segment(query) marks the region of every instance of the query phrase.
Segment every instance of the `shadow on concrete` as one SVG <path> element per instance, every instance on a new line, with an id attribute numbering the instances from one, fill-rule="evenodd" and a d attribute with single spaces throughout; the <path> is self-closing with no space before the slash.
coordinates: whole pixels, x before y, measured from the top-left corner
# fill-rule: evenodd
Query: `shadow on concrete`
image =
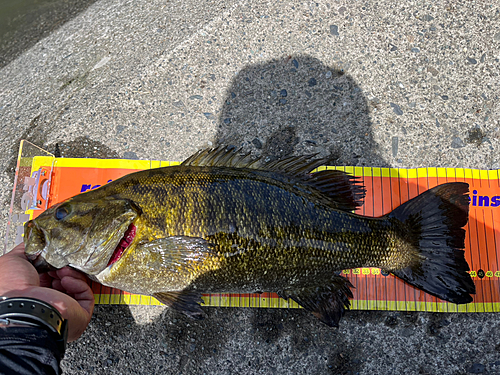
<path id="1" fill-rule="evenodd" d="M 380 156 L 377 146 L 373 139 L 368 103 L 363 93 L 352 78 L 341 70 L 325 65 L 318 59 L 305 55 L 295 55 L 276 59 L 246 67 L 237 74 L 227 91 L 225 101 L 218 120 L 219 126 L 216 141 L 216 145 L 227 144 L 242 148 L 256 155 L 262 155 L 271 159 L 281 158 L 292 154 L 299 155 L 317 153 L 323 157 L 331 157 L 337 165 L 355 165 L 388 166 L 387 162 Z"/>
<path id="2" fill-rule="evenodd" d="M 147 309 L 155 315 L 151 320 L 143 315 L 141 324 L 137 324 L 132 309 L 139 315 L 138 306 L 130 307 L 117 305 L 105 306 L 99 305 L 96 309 L 90 325 L 82 337 L 70 345 L 63 364 L 63 371 L 70 374 L 112 373 L 240 374 L 253 373 L 270 374 L 278 372 L 316 374 L 326 373 L 345 374 L 354 374 L 362 369 L 362 355 L 358 343 L 350 343 L 335 329 L 328 327 L 303 310 L 263 309 L 205 308 L 207 315 L 205 320 L 193 320 L 173 310 L 160 306 Z M 164 309 L 160 314 L 152 309 Z M 83 353 L 92 353 L 92 357 Z"/>

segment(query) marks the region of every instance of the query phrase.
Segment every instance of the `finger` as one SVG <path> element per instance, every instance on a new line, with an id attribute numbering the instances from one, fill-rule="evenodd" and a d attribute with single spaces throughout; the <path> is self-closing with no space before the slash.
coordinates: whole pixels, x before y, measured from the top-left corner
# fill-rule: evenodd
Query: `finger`
<path id="1" fill-rule="evenodd" d="M 48 287 L 48 288 L 52 287 L 52 283 L 53 279 L 48 273 L 41 273 L 43 274 L 39 274 L 40 282 L 40 286 L 43 287 Z"/>
<path id="2" fill-rule="evenodd" d="M 82 293 L 78 293 L 73 296 L 73 297 L 79 304 L 82 308 L 88 312 L 90 316 L 93 314 L 94 307 L 95 301 L 93 293 L 91 289 L 88 290 Z"/>
<path id="3" fill-rule="evenodd" d="M 95 302 L 94 300 L 93 293 L 91 297 L 92 298 L 80 299 L 76 298 L 77 301 L 82 308 L 91 316 L 92 316 L 94 309 Z"/>
<path id="4" fill-rule="evenodd" d="M 61 279 L 62 286 L 64 287 L 67 293 L 72 295 L 83 308 L 90 314 L 92 314 L 94 306 L 94 296 L 90 287 L 85 281 L 67 276 Z"/>
<path id="5" fill-rule="evenodd" d="M 64 276 L 66 277 L 61 278 L 61 283 L 64 288 L 65 288 L 66 292 L 74 294 L 81 293 L 82 293 L 90 289 L 89 285 L 86 282 L 86 281 L 69 276 Z"/>
<path id="6" fill-rule="evenodd" d="M 82 273 L 70 267 L 66 266 L 56 271 L 58 278 L 62 279 L 62 278 L 67 276 L 71 277 L 85 281 L 87 280 L 86 276 Z"/>
<path id="7" fill-rule="evenodd" d="M 25 246 L 23 242 L 13 248 L 8 254 L 12 254 L 12 255 L 20 257 L 27 260 L 27 258 L 25 254 Z"/>
<path id="8" fill-rule="evenodd" d="M 12 250 L 13 251 L 21 251 L 21 249 L 24 253 L 25 247 L 25 246 L 24 242 L 21 242 L 21 243 L 15 246 Z"/>
<path id="9" fill-rule="evenodd" d="M 66 293 L 66 291 L 64 287 L 62 285 L 61 280 L 57 279 L 53 279 L 52 281 L 51 288 L 62 292 L 65 293 Z"/>

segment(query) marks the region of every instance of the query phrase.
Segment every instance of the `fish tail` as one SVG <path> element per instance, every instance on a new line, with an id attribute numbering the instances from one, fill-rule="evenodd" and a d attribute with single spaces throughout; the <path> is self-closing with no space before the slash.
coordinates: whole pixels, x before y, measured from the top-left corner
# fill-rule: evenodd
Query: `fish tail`
<path id="1" fill-rule="evenodd" d="M 462 304 L 473 302 L 470 294 L 475 294 L 475 286 L 468 272 L 469 266 L 465 259 L 465 231 L 463 227 L 468 223 L 469 203 L 468 195 L 469 187 L 467 183 L 448 183 L 434 187 L 397 208 L 387 216 L 397 229 L 397 237 L 401 238 L 399 249 L 400 254 L 407 258 L 406 267 L 386 270 L 412 285 L 434 296 L 453 303 Z"/>

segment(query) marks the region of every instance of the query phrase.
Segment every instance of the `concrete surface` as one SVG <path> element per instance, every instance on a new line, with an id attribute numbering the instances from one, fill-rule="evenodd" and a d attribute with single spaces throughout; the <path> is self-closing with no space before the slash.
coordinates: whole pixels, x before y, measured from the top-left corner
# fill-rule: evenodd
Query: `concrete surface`
<path id="1" fill-rule="evenodd" d="M 97 0 L 2 0 L 0 3 L 0 68 L 11 62 L 27 49 L 31 47 L 44 37 L 48 35 L 66 22 L 71 19 Z"/>
<path id="2" fill-rule="evenodd" d="M 443 1 L 272 1 L 149 1 L 99 0 L 0 70 L 0 175 L 1 215 L 5 221 L 13 173 L 12 166 L 20 139 L 25 138 L 50 150 L 58 141 L 63 156 L 90 156 L 182 160 L 201 147 L 226 143 L 272 158 L 313 152 L 331 156 L 340 164 L 407 167 L 430 166 L 500 168 L 499 86 L 500 50 L 500 8 L 497 2 Z M 79 341 L 70 345 L 63 365 L 66 374 L 108 373 L 113 374 L 148 373 L 205 374 L 255 373 L 358 374 L 500 374 L 499 316 L 495 314 L 456 314 L 389 312 L 349 312 L 338 329 L 329 328 L 304 311 L 207 308 L 208 319 L 196 323 L 161 307 L 98 306 L 89 328 Z"/>

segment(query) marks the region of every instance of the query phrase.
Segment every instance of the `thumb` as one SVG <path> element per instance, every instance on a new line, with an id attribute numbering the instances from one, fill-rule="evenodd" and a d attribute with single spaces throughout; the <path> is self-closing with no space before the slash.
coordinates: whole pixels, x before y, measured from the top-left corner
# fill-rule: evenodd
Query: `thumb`
<path id="1" fill-rule="evenodd" d="M 16 246 L 6 254 L 11 254 L 12 256 L 16 256 L 21 258 L 27 260 L 27 258 L 25 254 L 25 246 L 24 241 Z"/>

